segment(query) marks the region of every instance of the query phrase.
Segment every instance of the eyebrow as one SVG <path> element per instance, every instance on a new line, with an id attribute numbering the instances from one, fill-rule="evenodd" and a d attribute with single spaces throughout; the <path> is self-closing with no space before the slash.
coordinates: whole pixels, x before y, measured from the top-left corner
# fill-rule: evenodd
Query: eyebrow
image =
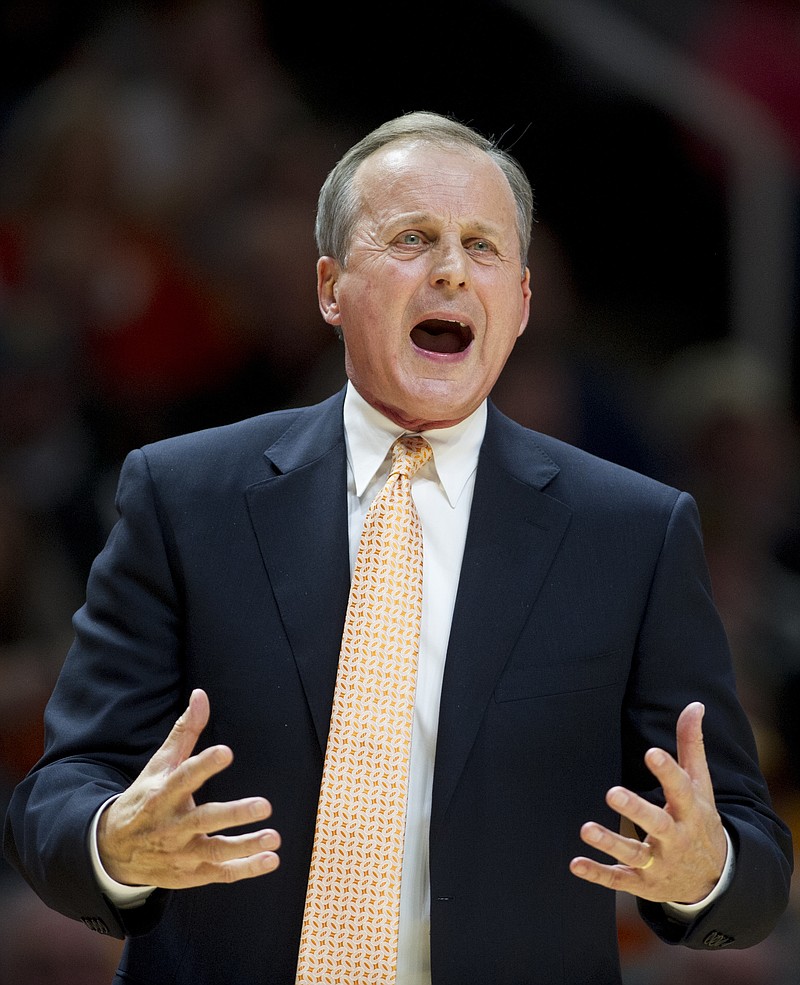
<path id="1" fill-rule="evenodd" d="M 394 216 L 387 225 L 391 227 L 399 227 L 431 224 L 438 221 L 436 216 L 429 212 L 414 212 Z M 467 226 L 476 234 L 495 239 L 502 233 L 500 225 L 491 225 L 481 220 L 469 220 L 458 224 Z"/>

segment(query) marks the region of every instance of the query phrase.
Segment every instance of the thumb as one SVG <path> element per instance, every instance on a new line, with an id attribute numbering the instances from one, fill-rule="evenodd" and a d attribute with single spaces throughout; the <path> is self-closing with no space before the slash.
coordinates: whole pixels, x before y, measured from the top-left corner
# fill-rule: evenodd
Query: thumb
<path id="1" fill-rule="evenodd" d="M 701 782 L 711 786 L 710 776 L 707 763 L 702 725 L 705 709 L 704 705 L 700 702 L 692 702 L 684 708 L 678 719 L 676 731 L 678 762 L 693 780 Z"/>

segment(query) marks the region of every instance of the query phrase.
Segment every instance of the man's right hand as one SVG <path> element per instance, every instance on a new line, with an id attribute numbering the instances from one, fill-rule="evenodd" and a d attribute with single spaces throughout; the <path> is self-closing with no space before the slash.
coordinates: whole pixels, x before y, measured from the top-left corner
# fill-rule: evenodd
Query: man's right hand
<path id="1" fill-rule="evenodd" d="M 232 749 L 218 744 L 195 755 L 191 754 L 211 715 L 207 693 L 198 689 L 192 693 L 188 707 L 175 724 L 167 738 L 132 785 L 109 805 L 100 818 L 97 833 L 99 856 L 109 876 L 122 884 L 169 888 L 185 888 L 214 883 L 228 883 L 269 873 L 277 868 L 280 837 L 274 829 L 267 828 L 241 835 L 222 835 L 214 832 L 267 819 L 272 813 L 270 802 L 259 796 L 230 802 L 196 805 L 194 795 L 208 779 L 229 766 L 233 759 Z"/>

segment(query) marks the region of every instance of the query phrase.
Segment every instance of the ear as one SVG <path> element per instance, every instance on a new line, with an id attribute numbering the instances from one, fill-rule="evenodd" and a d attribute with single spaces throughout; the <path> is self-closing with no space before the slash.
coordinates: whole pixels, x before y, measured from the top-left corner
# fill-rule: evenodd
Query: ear
<path id="1" fill-rule="evenodd" d="M 518 339 L 526 329 L 529 318 L 531 296 L 530 277 L 530 268 L 526 267 L 521 283 L 521 287 L 523 300 L 523 305 L 521 321 L 517 335 Z"/>
<path id="2" fill-rule="evenodd" d="M 338 261 L 331 257 L 323 256 L 317 261 L 317 290 L 319 307 L 325 321 L 330 325 L 339 327 L 341 323 L 341 316 L 338 301 L 338 282 L 341 271 Z"/>

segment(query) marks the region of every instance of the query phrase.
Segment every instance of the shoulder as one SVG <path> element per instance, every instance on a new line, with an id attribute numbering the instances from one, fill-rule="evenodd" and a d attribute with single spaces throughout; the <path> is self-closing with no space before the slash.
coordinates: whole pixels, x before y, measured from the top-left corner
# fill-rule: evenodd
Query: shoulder
<path id="1" fill-rule="evenodd" d="M 246 473 L 257 479 L 263 469 L 266 451 L 280 442 L 303 442 L 312 435 L 322 443 L 333 440 L 342 432 L 341 417 L 342 394 L 336 394 L 318 404 L 275 411 L 215 427 L 179 435 L 148 444 L 130 453 L 127 461 L 138 459 L 154 474 L 179 478 L 202 473 L 222 480 L 225 475 Z"/>
<path id="2" fill-rule="evenodd" d="M 149 461 L 176 461 L 199 455 L 242 454 L 252 449 L 262 451 L 302 419 L 313 417 L 317 411 L 317 407 L 303 407 L 271 412 L 245 419 L 197 431 L 178 435 L 145 445 L 141 449 Z"/>
<path id="3" fill-rule="evenodd" d="M 602 458 L 557 438 L 526 428 L 494 409 L 489 418 L 487 441 L 492 455 L 517 476 L 537 485 L 548 495 L 575 509 L 594 511 L 652 509 L 671 511 L 680 499 L 692 500 L 691 496 L 655 478 Z"/>

